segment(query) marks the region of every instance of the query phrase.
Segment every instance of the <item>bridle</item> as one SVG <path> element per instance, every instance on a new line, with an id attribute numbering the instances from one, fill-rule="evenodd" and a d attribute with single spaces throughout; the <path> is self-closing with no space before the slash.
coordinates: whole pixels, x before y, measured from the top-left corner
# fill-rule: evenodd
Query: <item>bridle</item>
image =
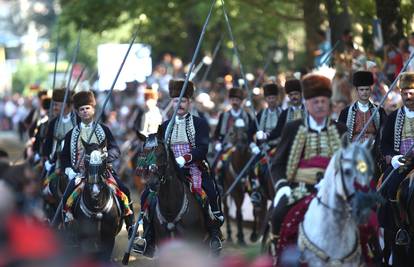
<path id="1" fill-rule="evenodd" d="M 357 160 L 358 153 L 362 153 L 365 159 L 369 159 L 366 151 L 358 146 L 356 146 L 354 150 L 351 158 L 344 158 L 344 151 L 339 151 L 339 156 L 336 160 L 335 165 L 336 169 L 335 174 L 336 177 L 339 171 L 341 186 L 344 194 L 335 193 L 343 200 L 347 203 L 347 212 L 351 212 L 350 202 L 354 197 L 356 192 L 360 191 L 364 192 L 369 191 L 369 187 L 359 184 L 356 179 L 357 175 L 366 175 L 366 173 L 370 171 L 369 163 L 364 160 Z M 355 190 L 354 192 L 350 193 L 346 185 L 345 178 L 352 175 L 349 169 L 345 170 L 342 163 L 351 163 L 355 168 L 353 177 Z M 332 207 L 322 201 L 322 200 L 318 195 L 317 197 L 318 203 L 324 207 L 336 213 L 342 213 L 343 210 Z"/>

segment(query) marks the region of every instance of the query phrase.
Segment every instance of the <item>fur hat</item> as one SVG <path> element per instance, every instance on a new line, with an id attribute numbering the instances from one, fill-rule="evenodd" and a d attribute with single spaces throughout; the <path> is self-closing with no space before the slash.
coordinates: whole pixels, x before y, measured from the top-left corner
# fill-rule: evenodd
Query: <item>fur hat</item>
<path id="1" fill-rule="evenodd" d="M 285 82 L 285 91 L 288 95 L 291 91 L 292 92 L 296 91 L 301 93 L 302 92 L 302 88 L 300 80 L 296 79 L 290 79 Z"/>
<path id="2" fill-rule="evenodd" d="M 238 98 L 242 100 L 244 99 L 244 93 L 242 89 L 238 88 L 232 88 L 229 90 L 228 97 L 230 98 L 234 98 L 232 97 Z"/>
<path id="3" fill-rule="evenodd" d="M 87 105 L 96 106 L 96 102 L 94 94 L 92 91 L 81 91 L 73 95 L 72 99 L 74 106 L 75 109 L 77 109 L 83 106 Z"/>
<path id="4" fill-rule="evenodd" d="M 181 79 L 179 80 L 175 80 L 171 79 L 169 82 L 169 93 L 171 98 L 179 97 L 183 86 L 185 82 L 185 81 Z M 189 81 L 188 82 L 187 87 L 185 90 L 183 97 L 190 98 L 193 96 L 194 92 L 194 86 L 193 82 Z"/>
<path id="5" fill-rule="evenodd" d="M 54 89 L 52 95 L 52 100 L 55 102 L 61 102 L 61 104 L 64 100 L 65 92 L 65 88 L 57 88 L 59 89 Z M 73 92 L 69 90 L 67 98 L 66 103 L 71 103 Z"/>
<path id="6" fill-rule="evenodd" d="M 278 85 L 273 83 L 268 83 L 270 84 L 265 84 L 263 87 L 264 92 L 264 96 L 277 95 L 279 94 L 279 87 Z"/>
<path id="7" fill-rule="evenodd" d="M 374 81 L 372 73 L 369 71 L 358 71 L 353 74 L 353 84 L 355 87 L 366 86 L 370 86 L 374 84 Z"/>
<path id="8" fill-rule="evenodd" d="M 51 102 L 51 98 L 49 96 L 45 95 L 46 96 L 42 96 L 41 101 L 41 105 L 43 109 L 48 110 L 50 107 Z"/>
<path id="9" fill-rule="evenodd" d="M 321 96 L 325 96 L 329 98 L 332 96 L 331 83 L 330 79 L 324 76 L 316 74 L 308 74 L 303 77 L 302 83 L 303 95 L 303 96 L 306 100 L 312 98 Z"/>
<path id="10" fill-rule="evenodd" d="M 43 96 L 47 95 L 47 90 L 40 90 L 39 92 L 38 90 L 37 96 L 40 100 Z"/>
<path id="11" fill-rule="evenodd" d="M 154 100 L 158 99 L 158 92 L 157 92 L 150 88 L 146 89 L 145 89 L 144 93 L 144 97 L 145 101 L 151 99 L 156 99 Z"/>
<path id="12" fill-rule="evenodd" d="M 399 81 L 399 85 L 400 89 L 413 89 L 414 87 L 414 72 L 405 72 L 403 73 L 402 73 L 400 78 Z"/>

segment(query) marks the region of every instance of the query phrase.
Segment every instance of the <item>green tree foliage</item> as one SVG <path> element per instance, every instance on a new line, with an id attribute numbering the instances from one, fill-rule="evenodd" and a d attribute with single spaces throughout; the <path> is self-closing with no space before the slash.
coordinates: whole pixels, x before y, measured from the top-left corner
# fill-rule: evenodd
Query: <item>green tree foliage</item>
<path id="1" fill-rule="evenodd" d="M 41 88 L 47 88 L 48 72 L 46 64 L 33 64 L 22 62 L 17 65 L 17 70 L 13 75 L 12 81 L 13 87 L 13 91 L 19 93 L 23 93 L 28 91 L 30 86 L 34 84 L 40 85 Z"/>
<path id="2" fill-rule="evenodd" d="M 60 0 L 62 11 L 59 21 L 63 27 L 64 48 L 69 50 L 68 58 L 75 45 L 77 28 L 84 27 L 81 49 L 80 60 L 94 68 L 96 61 L 96 47 L 99 43 L 110 42 L 128 42 L 136 27 L 140 27 L 138 41 L 151 44 L 156 61 L 166 51 L 173 52 L 188 62 L 191 58 L 211 2 L 207 0 L 90 0 L 86 1 L 72 0 Z M 269 53 L 269 47 L 285 47 L 293 43 L 297 44 L 292 49 L 296 57 L 282 61 L 285 68 L 297 68 L 306 55 L 308 64 L 312 61 L 311 51 L 316 45 L 317 39 L 314 35 L 318 27 L 343 30 L 343 25 L 338 22 L 342 18 L 351 28 L 355 36 L 362 37 L 362 45 L 370 49 L 372 45 L 372 23 L 375 18 L 385 16 L 381 12 L 377 12 L 377 0 L 225 0 L 225 6 L 229 15 L 242 60 L 248 71 L 263 65 Z M 233 56 L 232 45 L 228 37 L 221 7 L 221 1 L 217 0 L 214 8 L 214 12 L 206 34 L 202 49 L 202 55 L 211 51 L 223 33 L 225 37 L 224 44 L 221 54 L 230 60 Z M 413 10 L 412 0 L 393 0 L 396 4 L 388 6 L 394 13 L 402 16 L 403 26 L 401 31 L 406 34 L 412 31 L 411 26 Z M 341 33 L 334 33 L 334 39 L 338 39 Z"/>

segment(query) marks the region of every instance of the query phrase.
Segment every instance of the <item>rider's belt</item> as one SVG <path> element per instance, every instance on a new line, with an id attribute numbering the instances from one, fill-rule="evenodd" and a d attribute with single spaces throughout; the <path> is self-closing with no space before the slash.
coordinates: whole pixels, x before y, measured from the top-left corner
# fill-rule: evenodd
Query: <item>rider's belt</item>
<path id="1" fill-rule="evenodd" d="M 299 168 L 297 171 L 294 181 L 295 182 L 299 183 L 300 182 L 304 182 L 302 183 L 313 185 L 317 183 L 320 180 L 321 174 L 323 177 L 324 169 L 320 168 Z"/>

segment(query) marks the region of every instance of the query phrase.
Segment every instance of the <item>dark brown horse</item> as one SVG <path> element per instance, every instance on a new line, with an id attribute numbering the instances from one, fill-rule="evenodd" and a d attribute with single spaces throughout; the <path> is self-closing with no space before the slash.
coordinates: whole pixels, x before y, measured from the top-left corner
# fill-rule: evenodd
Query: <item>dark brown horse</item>
<path id="1" fill-rule="evenodd" d="M 397 203 L 399 210 L 399 214 L 392 214 L 395 216 L 400 216 L 400 220 L 395 221 L 400 221 L 403 225 L 397 225 L 397 229 L 404 225 L 408 232 L 410 237 L 410 241 L 408 245 L 399 245 L 395 244 L 395 239 L 396 229 L 386 229 L 384 236 L 386 246 L 384 253 L 386 257 L 391 251 L 397 264 L 402 264 L 399 266 L 413 266 L 414 264 L 414 204 L 414 170 L 412 170 L 407 176 L 400 184 L 398 189 L 397 198 Z M 388 248 L 390 251 L 387 251 Z"/>
<path id="2" fill-rule="evenodd" d="M 154 228 L 154 239 L 156 245 L 164 239 L 178 236 L 185 239 L 196 240 L 200 241 L 206 237 L 207 231 L 207 227 L 205 223 L 204 214 L 201 205 L 192 194 L 188 185 L 189 181 L 180 174 L 172 151 L 160 136 L 152 136 L 153 147 L 150 153 L 154 160 L 148 167 L 148 173 L 146 177 L 148 185 L 155 190 L 157 198 L 155 210 L 151 211 L 153 219 L 151 223 Z"/>
<path id="3" fill-rule="evenodd" d="M 44 199 L 45 208 L 46 216 L 50 219 L 52 219 L 58 206 L 61 199 L 66 188 L 68 184 L 68 180 L 67 176 L 59 172 L 60 173 L 54 173 L 52 178 L 47 186 L 49 191 L 50 189 L 50 193 L 43 193 Z M 45 187 L 44 190 L 45 192 Z"/>
<path id="4" fill-rule="evenodd" d="M 113 189 L 110 188 L 105 180 L 110 176 L 106 160 L 107 156 L 103 149 L 106 144 L 87 144 L 83 142 L 86 151 L 85 162 L 85 168 L 86 170 L 84 187 L 73 208 L 74 222 L 67 229 L 72 230 L 75 236 L 75 241 L 80 247 L 81 251 L 91 254 L 102 260 L 110 260 L 115 241 L 115 236 L 120 232 L 122 225 L 122 209 Z"/>
<path id="5" fill-rule="evenodd" d="M 233 147 L 232 146 L 233 151 L 229 157 L 224 163 L 222 168 L 224 168 L 223 187 L 225 193 L 233 183 L 238 175 L 251 157 L 250 149 L 248 142 L 247 129 L 245 126 L 239 127 L 234 126 L 229 135 L 229 140 Z M 243 230 L 243 225 L 242 206 L 245 196 L 246 190 L 247 172 L 245 177 L 239 182 L 230 193 L 231 198 L 235 201 L 236 209 L 237 235 L 238 244 L 245 245 Z M 228 241 L 232 242 L 232 233 L 229 218 L 229 207 L 227 202 L 229 197 L 223 197 L 224 215 L 227 220 L 226 224 L 227 236 Z M 257 227 L 256 216 L 254 216 L 255 220 L 254 221 L 253 231 L 251 237 L 254 242 L 257 237 Z"/>

